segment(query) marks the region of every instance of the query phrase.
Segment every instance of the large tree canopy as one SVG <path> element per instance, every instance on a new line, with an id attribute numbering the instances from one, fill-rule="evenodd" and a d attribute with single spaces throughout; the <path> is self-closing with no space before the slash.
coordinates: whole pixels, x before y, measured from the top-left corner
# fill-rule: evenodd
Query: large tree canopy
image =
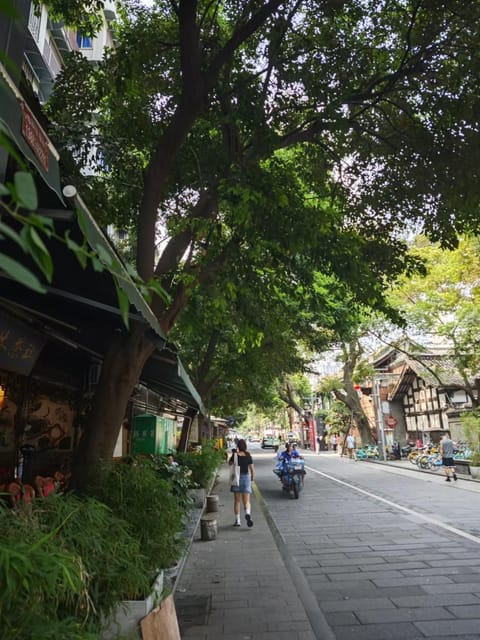
<path id="1" fill-rule="evenodd" d="M 426 268 L 425 274 L 409 278 L 400 278 L 388 296 L 392 305 L 398 308 L 407 321 L 410 340 L 414 339 L 418 342 L 436 343 L 448 357 L 463 381 L 463 385 L 474 406 L 479 405 L 480 337 L 479 283 L 480 279 L 480 255 L 478 238 L 466 237 L 461 238 L 457 249 L 445 250 L 419 236 L 410 250 L 424 261 Z M 446 382 L 445 377 L 450 373 L 448 365 L 444 366 L 432 367 L 432 372 L 441 384 Z"/>
<path id="2" fill-rule="evenodd" d="M 334 278 L 350 289 L 354 300 L 381 307 L 382 290 L 390 278 L 410 265 L 402 237 L 414 225 L 446 244 L 454 244 L 457 230 L 476 229 L 478 222 L 478 121 L 479 3 L 473 0 L 319 1 L 157 0 L 151 8 L 132 1 L 125 3 L 117 29 L 117 45 L 95 69 L 76 56 L 69 61 L 50 106 L 57 139 L 83 163 L 88 200 L 100 219 L 125 227 L 136 242 L 136 269 L 144 280 L 155 276 L 168 295 L 151 303 L 164 330 L 169 333 L 197 287 L 221 281 L 236 262 L 254 263 L 265 288 L 280 279 L 311 285 L 315 272 Z M 105 404 L 127 392 L 153 347 L 133 327 L 106 359 L 102 375 L 114 392 L 100 383 L 88 433 L 104 434 L 89 441 L 90 457 L 111 453 L 120 408 L 106 413 Z M 128 385 L 118 371 L 130 366 Z M 233 278 L 221 286 L 237 286 Z"/>
<path id="3" fill-rule="evenodd" d="M 478 2 L 304 2 L 276 2 L 156 2 L 152 9 L 129 1 L 118 29 L 117 46 L 96 71 L 77 61 L 69 66 L 59 87 L 71 110 L 69 117 L 60 98 L 55 101 L 62 139 L 82 149 L 85 162 L 92 163 L 92 147 L 100 150 L 92 201 L 105 218 L 136 229 L 138 272 L 147 279 L 156 273 L 168 290 L 178 268 L 192 279 L 225 258 L 226 249 L 263 236 L 281 215 L 282 201 L 288 208 L 277 227 L 286 253 L 315 250 L 323 265 L 353 275 L 352 265 L 367 261 L 385 272 L 400 264 L 385 247 L 377 247 L 381 235 L 395 245 L 393 255 L 403 254 L 398 238 L 402 228 L 417 223 L 446 242 L 453 242 L 455 229 L 475 224 L 478 216 L 477 165 L 471 155 L 478 153 L 476 71 Z M 340 225 L 343 235 L 349 227 L 350 259 L 336 253 Z M 179 303 L 160 310 L 167 330 L 175 323 Z M 169 234 L 160 261 L 155 248 L 160 233 Z M 301 180 L 285 177 L 294 162 L 299 168 Z M 331 239 L 329 248 L 318 244 L 319 234 Z M 91 135 L 86 136 L 82 122 L 91 121 Z M 186 293 L 177 278 L 175 293 Z M 280 150 L 290 148 L 288 163 Z M 72 123 L 76 125 L 76 137 L 70 137 Z M 258 213 L 267 206 L 271 217 Z M 291 197 L 298 198 L 293 211 Z"/>

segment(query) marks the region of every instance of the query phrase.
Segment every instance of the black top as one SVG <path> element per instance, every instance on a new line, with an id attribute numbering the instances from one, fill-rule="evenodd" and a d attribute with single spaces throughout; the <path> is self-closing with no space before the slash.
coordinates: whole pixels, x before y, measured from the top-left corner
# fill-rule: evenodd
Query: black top
<path id="1" fill-rule="evenodd" d="M 245 475 L 249 473 L 249 465 L 253 464 L 253 461 L 251 456 L 248 452 L 248 454 L 241 456 L 237 454 L 237 458 L 240 469 L 240 473 L 241 475 Z M 232 454 L 232 460 L 234 454 Z"/>

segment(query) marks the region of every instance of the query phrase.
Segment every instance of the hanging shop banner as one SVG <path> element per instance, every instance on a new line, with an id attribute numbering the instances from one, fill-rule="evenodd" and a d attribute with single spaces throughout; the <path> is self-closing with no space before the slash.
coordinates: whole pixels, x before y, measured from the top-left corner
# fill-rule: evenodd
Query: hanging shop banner
<path id="1" fill-rule="evenodd" d="M 0 311 L 0 369 L 2 369 L 24 375 L 29 375 L 47 339 L 33 331 L 27 326 L 15 319 Z"/>

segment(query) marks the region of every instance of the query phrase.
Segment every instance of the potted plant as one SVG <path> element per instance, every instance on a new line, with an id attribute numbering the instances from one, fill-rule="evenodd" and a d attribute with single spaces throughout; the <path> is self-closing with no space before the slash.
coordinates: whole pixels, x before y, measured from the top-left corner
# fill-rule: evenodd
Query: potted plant
<path id="1" fill-rule="evenodd" d="M 0 509 L 0 528 L 2 535 L 0 558 L 7 570 L 0 583 L 2 590 L 2 602 L 0 606 L 0 616 L 5 623 L 5 630 L 9 638 L 31 640 L 39 638 L 67 637 L 76 640 L 98 639 L 105 621 L 113 616 L 119 601 L 126 597 L 144 598 L 150 591 L 152 582 L 148 572 L 149 565 L 133 528 L 115 514 L 104 504 L 92 498 L 67 495 L 52 494 L 47 497 L 36 500 L 26 508 Z M 18 612 L 25 602 L 30 604 L 19 617 Z"/>
<path id="2" fill-rule="evenodd" d="M 471 476 L 475 479 L 480 479 L 480 410 L 474 410 L 461 416 L 461 420 L 466 437 L 470 445 L 472 452 L 470 459 L 469 468 Z"/>
<path id="3" fill-rule="evenodd" d="M 184 526 L 188 502 L 179 500 L 175 493 L 175 486 L 169 474 L 161 475 L 158 462 L 150 457 L 138 457 L 116 462 L 102 464 L 89 487 L 89 492 L 108 506 L 113 512 L 127 523 L 139 544 L 142 556 L 148 568 L 147 572 L 151 589 L 140 598 L 137 594 L 125 595 L 119 602 L 103 631 L 102 638 L 108 640 L 134 634 L 138 628 L 139 621 L 160 603 L 164 589 L 164 570 L 174 565 L 183 550 L 184 542 L 180 535 Z"/>
<path id="4" fill-rule="evenodd" d="M 471 456 L 469 467 L 470 473 L 473 479 L 480 479 L 480 450 L 476 450 Z"/>

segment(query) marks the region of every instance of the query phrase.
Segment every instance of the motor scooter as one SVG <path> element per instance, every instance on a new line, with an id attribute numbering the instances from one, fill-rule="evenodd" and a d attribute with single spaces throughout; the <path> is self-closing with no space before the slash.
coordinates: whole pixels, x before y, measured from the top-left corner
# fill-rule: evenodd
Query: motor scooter
<path id="1" fill-rule="evenodd" d="M 273 471 L 279 478 L 282 484 L 282 489 L 284 493 L 289 494 L 293 493 L 293 497 L 298 500 L 299 494 L 303 488 L 304 484 L 304 477 L 306 474 L 304 467 L 304 460 L 297 458 L 293 458 L 288 461 L 281 460 Z"/>
<path id="2" fill-rule="evenodd" d="M 408 457 L 409 453 L 416 449 L 415 444 L 410 442 L 407 442 L 406 446 L 401 447 L 401 457 L 404 458 Z"/>

